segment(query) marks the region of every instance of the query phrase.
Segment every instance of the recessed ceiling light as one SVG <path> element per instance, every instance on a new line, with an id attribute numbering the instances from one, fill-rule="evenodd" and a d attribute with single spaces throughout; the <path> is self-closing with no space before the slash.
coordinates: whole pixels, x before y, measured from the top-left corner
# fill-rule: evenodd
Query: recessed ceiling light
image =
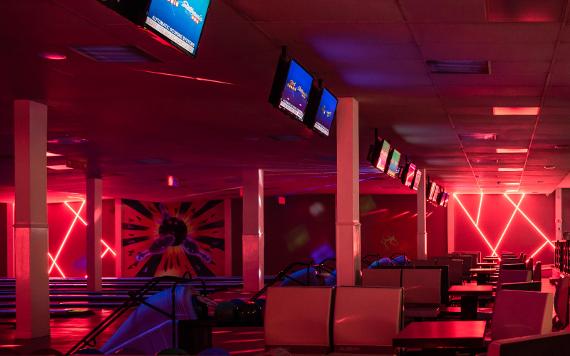
<path id="1" fill-rule="evenodd" d="M 169 175 L 168 177 L 167 175 L 167 186 L 172 187 L 177 187 L 179 186 L 179 182 L 177 178 L 173 176 Z"/>
<path id="2" fill-rule="evenodd" d="M 517 189 L 509 189 L 504 192 L 506 193 L 517 193 L 520 191 Z"/>
<path id="3" fill-rule="evenodd" d="M 67 59 L 67 57 L 65 54 L 54 52 L 43 52 L 39 55 L 43 58 L 49 60 L 58 61 Z"/>
<path id="4" fill-rule="evenodd" d="M 68 166 L 64 164 L 59 164 L 61 165 L 48 165 L 47 167 L 48 169 L 60 171 L 65 170 L 71 170 L 74 168 L 68 167 Z"/>
<path id="5" fill-rule="evenodd" d="M 430 69 L 431 73 L 454 74 L 490 74 L 489 61 L 481 60 L 427 60 L 426 63 Z"/>
<path id="6" fill-rule="evenodd" d="M 498 184 L 510 186 L 517 186 L 521 184 L 518 182 L 498 182 Z"/>
<path id="7" fill-rule="evenodd" d="M 49 152 L 46 152 L 46 157 L 58 157 L 63 155 L 51 152 L 47 151 Z"/>
<path id="8" fill-rule="evenodd" d="M 556 169 L 556 166 L 552 165 L 546 165 L 545 164 L 544 169 L 548 170 L 552 170 Z"/>
<path id="9" fill-rule="evenodd" d="M 523 168 L 521 167 L 499 167 L 498 170 L 500 172 L 519 172 L 523 171 Z"/>
<path id="10" fill-rule="evenodd" d="M 538 107 L 493 107 L 493 115 L 498 116 L 535 116 L 539 114 L 540 108 Z"/>
<path id="11" fill-rule="evenodd" d="M 529 149 L 525 148 L 497 148 L 496 151 L 496 153 L 500 154 L 519 153 L 527 153 Z"/>

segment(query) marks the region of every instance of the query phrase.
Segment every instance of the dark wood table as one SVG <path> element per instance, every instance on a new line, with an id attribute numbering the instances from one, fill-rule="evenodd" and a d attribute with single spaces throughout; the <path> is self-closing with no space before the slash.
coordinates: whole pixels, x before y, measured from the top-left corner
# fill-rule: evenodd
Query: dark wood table
<path id="1" fill-rule="evenodd" d="M 485 347 L 484 336 L 486 321 L 426 321 L 422 322 L 412 322 L 393 338 L 393 347 L 414 348 L 430 349 L 443 348 L 462 348 L 477 349 Z"/>
<path id="2" fill-rule="evenodd" d="M 479 284 L 483 284 L 488 283 L 490 275 L 498 273 L 499 268 L 471 268 L 469 273 L 473 273 L 477 274 L 477 283 Z"/>
<path id="3" fill-rule="evenodd" d="M 448 291 L 450 295 L 461 296 L 461 318 L 464 320 L 473 320 L 477 319 L 477 314 L 478 300 L 479 296 L 492 296 L 493 292 L 493 287 L 488 285 L 480 285 L 469 284 L 465 285 L 457 285 L 450 287 Z"/>

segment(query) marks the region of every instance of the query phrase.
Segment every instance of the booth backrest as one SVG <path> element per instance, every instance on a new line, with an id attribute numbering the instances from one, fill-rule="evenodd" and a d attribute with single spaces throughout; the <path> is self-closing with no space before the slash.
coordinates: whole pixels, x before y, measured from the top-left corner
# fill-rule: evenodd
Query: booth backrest
<path id="1" fill-rule="evenodd" d="M 532 272 L 525 269 L 523 270 L 509 270 L 499 269 L 499 275 L 497 285 L 497 289 L 500 289 L 502 284 L 504 283 L 527 282 L 532 280 Z"/>
<path id="2" fill-rule="evenodd" d="M 441 296 L 442 273 L 440 269 L 419 268 L 415 269 L 402 269 L 402 286 L 404 289 L 404 304 L 441 304 L 442 297 Z"/>
<path id="3" fill-rule="evenodd" d="M 491 339 L 496 340 L 522 336 L 544 334 L 552 331 L 552 323 L 553 295 L 549 293 L 513 290 L 500 290 L 497 293 L 491 326 Z"/>
<path id="4" fill-rule="evenodd" d="M 548 355 L 570 355 L 570 331 L 561 331 L 563 332 L 550 333 L 542 335 L 525 336 L 494 341 L 488 346 L 488 356 L 525 356 Z"/>
<path id="5" fill-rule="evenodd" d="M 369 350 L 371 348 L 391 349 L 393 337 L 399 332 L 402 324 L 403 296 L 403 288 L 365 287 L 337 287 L 335 300 L 333 332 L 333 343 L 336 351 L 354 351 L 352 347 L 364 347 Z"/>
<path id="6" fill-rule="evenodd" d="M 331 309 L 333 294 L 333 289 L 329 287 L 272 287 L 267 290 L 264 324 L 265 334 L 265 344 L 269 347 L 285 347 L 289 346 L 313 348 L 327 350 L 330 346 L 330 335 Z"/>
<path id="7" fill-rule="evenodd" d="M 501 290 L 519 290 L 536 291 L 540 292 L 541 290 L 541 282 L 531 281 L 529 282 L 522 282 L 506 283 L 502 283 L 501 286 Z"/>
<path id="8" fill-rule="evenodd" d="M 537 261 L 533 271 L 533 277 L 532 277 L 534 281 L 541 281 L 542 277 L 542 266 L 541 261 Z"/>
<path id="9" fill-rule="evenodd" d="M 362 285 L 365 287 L 371 286 L 378 287 L 401 287 L 401 280 L 402 276 L 401 274 L 402 268 L 379 268 L 377 269 L 364 269 L 362 272 Z"/>
<path id="10" fill-rule="evenodd" d="M 500 267 L 501 269 L 510 270 L 526 270 L 527 268 L 526 264 L 524 263 L 504 263 L 506 264 L 501 264 Z"/>

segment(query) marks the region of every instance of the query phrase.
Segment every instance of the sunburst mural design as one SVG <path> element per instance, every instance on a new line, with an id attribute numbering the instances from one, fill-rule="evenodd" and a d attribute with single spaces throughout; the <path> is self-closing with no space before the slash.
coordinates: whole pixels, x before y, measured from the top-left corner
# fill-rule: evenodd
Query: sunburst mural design
<path id="1" fill-rule="evenodd" d="M 122 231 L 122 239 L 124 262 L 124 277 L 182 276 L 188 273 L 192 276 L 211 276 L 222 275 L 224 271 L 224 209 L 222 200 L 215 200 L 195 202 L 167 203 L 145 202 L 134 200 L 123 200 Z M 185 233 L 181 236 L 174 237 L 172 226 Z"/>

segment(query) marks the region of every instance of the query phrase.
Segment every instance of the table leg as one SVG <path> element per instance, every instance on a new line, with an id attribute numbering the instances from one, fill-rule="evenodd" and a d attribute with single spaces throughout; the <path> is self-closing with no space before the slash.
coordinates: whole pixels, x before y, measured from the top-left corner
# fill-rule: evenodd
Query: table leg
<path id="1" fill-rule="evenodd" d="M 478 273 L 477 276 L 477 284 L 480 285 L 487 284 L 489 280 L 489 275 L 485 273 Z"/>
<path id="2" fill-rule="evenodd" d="M 477 318 L 478 297 L 475 295 L 465 295 L 461 297 L 461 320 L 476 320 Z"/>

